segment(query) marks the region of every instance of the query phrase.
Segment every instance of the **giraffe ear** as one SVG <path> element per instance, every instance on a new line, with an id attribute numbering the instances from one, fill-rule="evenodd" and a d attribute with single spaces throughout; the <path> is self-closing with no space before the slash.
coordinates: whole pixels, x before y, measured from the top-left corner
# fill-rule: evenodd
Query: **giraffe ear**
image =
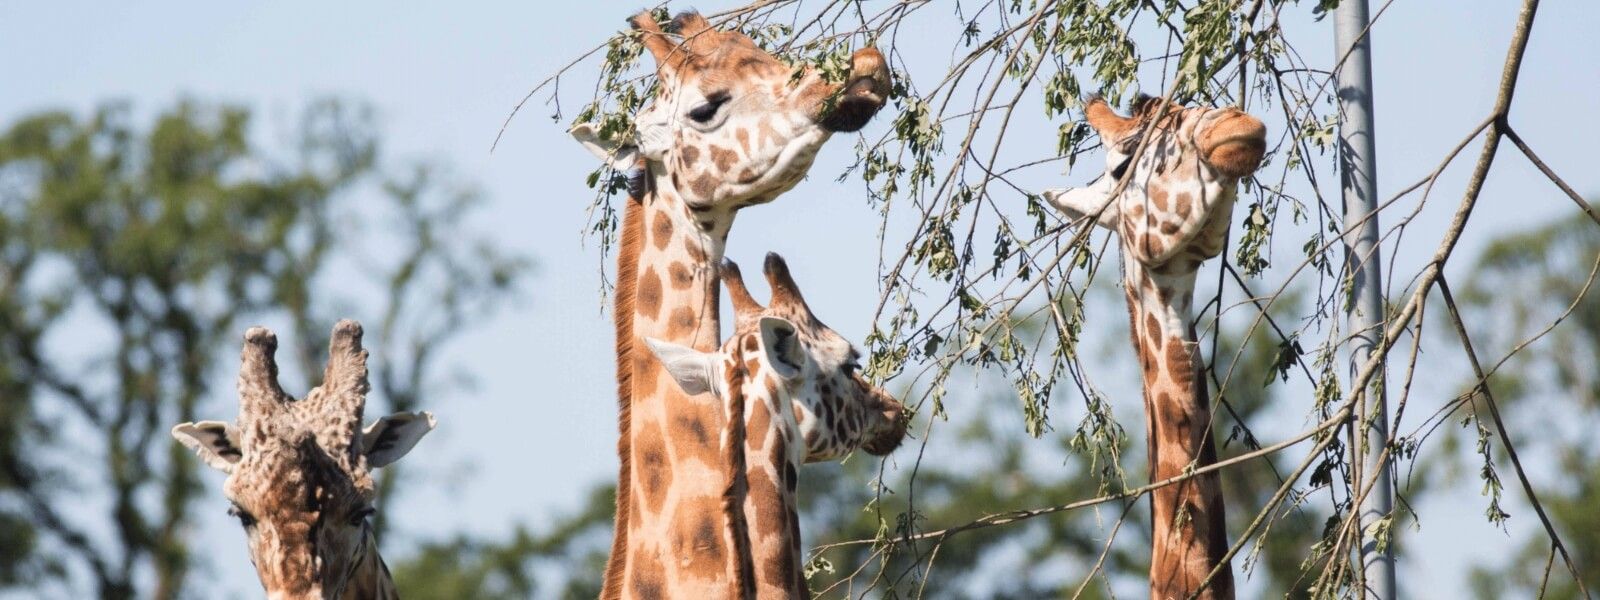
<path id="1" fill-rule="evenodd" d="M 170 431 L 179 443 L 195 451 L 204 464 L 230 474 L 243 455 L 238 444 L 238 431 L 232 424 L 218 421 L 203 421 L 198 423 L 188 422 L 176 426 Z"/>
<path id="2" fill-rule="evenodd" d="M 606 162 L 610 167 L 618 171 L 627 172 L 637 168 L 640 155 L 639 147 L 634 140 L 623 140 L 603 138 L 595 126 L 586 123 L 574 126 L 569 132 L 582 146 L 595 156 Z"/>
<path id="3" fill-rule="evenodd" d="M 1074 221 L 1088 217 L 1098 217 L 1094 223 L 1115 231 L 1119 213 L 1118 208 L 1111 195 L 1118 181 L 1106 174 L 1087 186 L 1079 188 L 1061 188 L 1045 190 L 1039 195 L 1042 199 L 1059 210 L 1069 219 Z"/>
<path id="4" fill-rule="evenodd" d="M 794 325 L 786 319 L 768 316 L 762 318 L 759 324 L 764 349 L 767 354 L 768 363 L 784 378 L 792 378 L 799 375 L 805 360 L 804 353 Z"/>
<path id="5" fill-rule="evenodd" d="M 413 413 L 403 412 L 381 418 L 366 428 L 362 434 L 361 445 L 369 469 L 384 467 L 397 461 L 404 456 L 428 433 L 436 426 L 436 420 L 430 412 Z"/>
<path id="6" fill-rule="evenodd" d="M 715 355 L 695 350 L 691 348 L 646 337 L 646 344 L 685 393 L 692 396 L 715 390 L 714 369 Z"/>

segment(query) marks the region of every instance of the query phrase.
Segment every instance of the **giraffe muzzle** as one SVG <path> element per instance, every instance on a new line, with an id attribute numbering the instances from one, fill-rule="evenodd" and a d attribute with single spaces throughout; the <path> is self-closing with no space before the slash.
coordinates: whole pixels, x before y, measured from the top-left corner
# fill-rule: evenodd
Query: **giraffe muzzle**
<path id="1" fill-rule="evenodd" d="M 884 456 L 898 448 L 902 443 L 907 434 L 909 420 L 909 416 L 903 404 L 896 399 L 886 393 L 877 390 L 877 395 L 882 417 L 887 426 L 875 436 L 864 443 L 861 448 L 873 456 Z"/>
<path id="2" fill-rule="evenodd" d="M 864 48 L 853 54 L 851 76 L 841 91 L 833 110 L 824 116 L 820 125 L 832 132 L 854 132 L 865 126 L 885 104 L 891 89 L 891 76 L 886 62 L 882 54 L 874 48 Z"/>

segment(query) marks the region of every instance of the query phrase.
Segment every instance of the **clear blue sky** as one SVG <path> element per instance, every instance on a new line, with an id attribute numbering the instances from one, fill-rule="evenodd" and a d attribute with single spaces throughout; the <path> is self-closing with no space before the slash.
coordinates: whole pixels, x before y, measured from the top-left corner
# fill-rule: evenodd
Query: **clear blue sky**
<path id="1" fill-rule="evenodd" d="M 610 325 L 598 302 L 598 247 L 581 239 L 589 191 L 581 183 L 592 162 L 536 104 L 517 118 L 494 154 L 488 148 L 509 109 L 536 82 L 621 27 L 638 2 L 444 3 L 400 7 L 378 2 L 274 4 L 56 1 L 0 4 L 0 123 L 46 107 L 88 111 L 102 100 L 125 97 L 146 115 L 184 96 L 242 103 L 259 111 L 258 132 L 269 146 L 309 98 L 331 94 L 369 100 L 379 109 L 386 150 L 392 158 L 440 157 L 488 193 L 491 204 L 479 224 L 499 242 L 533 256 L 539 264 L 521 308 L 503 313 L 451 349 L 450 358 L 478 378 L 479 386 L 426 405 L 439 416 L 441 426 L 408 460 L 413 478 L 426 478 L 390 508 L 400 536 L 385 545 L 401 554 L 410 540 L 461 530 L 494 534 L 516 521 L 538 525 L 577 505 L 585 489 L 615 472 Z M 1491 106 L 1516 2 L 1423 2 L 1399 0 L 1374 30 L 1380 197 L 1422 176 Z M 853 140 L 842 136 L 824 150 L 811 178 L 777 203 L 741 214 L 728 249 L 729 258 L 752 263 L 769 249 L 786 254 L 816 311 L 848 337 L 862 341 L 877 294 L 878 219 L 855 184 L 832 181 L 850 156 Z M 1525 138 L 1582 193 L 1600 191 L 1600 173 L 1593 168 L 1600 51 L 1600 6 L 1592 2 L 1546 2 L 1537 19 L 1513 118 Z M 1541 221 L 1572 208 L 1513 151 L 1503 149 L 1463 250 L 1468 257 L 1487 234 Z M 1464 556 L 1487 556 L 1507 538 L 1481 521 L 1481 503 L 1472 498 L 1458 506 L 1429 507 L 1420 536 L 1428 555 L 1406 563 L 1401 577 L 1461 572 Z M 237 527 L 224 518 L 218 476 L 207 476 L 198 538 L 213 548 L 210 578 L 248 598 L 257 589 Z M 1399 272 L 1410 273 L 1429 252 L 1458 196 L 1467 168 L 1453 167 L 1399 253 Z M 1313 36 L 1305 49 L 1314 65 L 1327 66 L 1332 23 L 1297 19 L 1292 35 Z M 1040 149 L 1054 146 L 1054 123 L 1015 135 L 1009 144 Z M 930 45 L 928 70 L 911 75 L 929 82 L 943 74 L 946 41 L 906 40 Z M 223 385 L 210 405 L 218 418 L 232 414 L 234 400 Z M 569 80 L 573 90 L 590 83 L 593 64 Z M 1282 240 L 1278 249 L 1285 257 L 1298 253 L 1299 240 Z M 1409 587 L 1419 598 L 1445 592 L 1431 585 Z M 1138 392 L 1131 386 L 1109 388 L 1125 400 Z M 1077 422 L 1073 403 L 1055 421 Z M 696 7 L 711 13 L 725 2 L 705 2 Z M 889 231 L 890 240 L 903 240 L 910 231 Z M 1527 512 L 1513 527 L 1534 524 Z M 1430 578 L 1441 585 L 1458 585 L 1452 578 Z M 1123 319 L 1090 327 L 1122 327 Z M 1124 420 L 1135 433 L 1139 419 Z"/>

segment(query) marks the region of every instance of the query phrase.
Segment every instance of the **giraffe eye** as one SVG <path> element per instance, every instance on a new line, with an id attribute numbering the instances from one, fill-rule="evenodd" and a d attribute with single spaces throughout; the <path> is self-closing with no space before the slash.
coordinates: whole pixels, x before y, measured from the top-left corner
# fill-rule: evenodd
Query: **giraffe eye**
<path id="1" fill-rule="evenodd" d="M 1131 164 L 1135 152 L 1136 152 L 1142 136 L 1136 135 L 1124 140 L 1118 144 L 1117 152 L 1123 154 L 1123 157 L 1111 171 L 1111 175 L 1114 180 L 1121 180 Z"/>
<path id="2" fill-rule="evenodd" d="M 367 506 L 352 513 L 350 523 L 353 526 L 359 526 L 365 522 L 365 520 L 376 512 L 373 507 Z"/>
<path id="3" fill-rule="evenodd" d="M 250 528 L 256 524 L 256 519 L 247 511 L 233 504 L 228 510 L 228 514 L 238 519 L 243 527 Z"/>
<path id="4" fill-rule="evenodd" d="M 716 115 L 719 110 L 731 97 L 727 92 L 715 92 L 708 96 L 705 102 L 690 110 L 688 114 L 689 118 L 699 123 L 705 123 L 709 121 Z"/>

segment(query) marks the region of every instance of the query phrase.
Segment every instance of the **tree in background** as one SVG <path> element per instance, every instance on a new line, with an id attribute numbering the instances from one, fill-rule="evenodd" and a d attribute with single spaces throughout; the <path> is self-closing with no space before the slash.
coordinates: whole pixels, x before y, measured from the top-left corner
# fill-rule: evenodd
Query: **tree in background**
<path id="1" fill-rule="evenodd" d="M 510 298 L 528 262 L 466 235 L 464 220 L 479 201 L 475 192 L 440 179 L 438 167 L 420 163 L 395 175 L 383 163 L 371 110 L 330 99 L 313 103 L 303 113 L 285 156 L 256 145 L 247 109 L 184 101 L 154 116 L 144 128 L 127 104 L 107 104 L 85 117 L 52 110 L 21 119 L 0 134 L 0 549 L 0 586 L 90 588 L 101 598 L 174 598 L 185 594 L 199 558 L 190 546 L 195 499 L 216 491 L 202 489 L 194 459 L 167 435 L 170 425 L 225 411 L 234 395 L 228 385 L 242 328 L 259 321 L 287 322 L 290 361 L 309 379 L 316 377 L 324 332 L 343 315 L 365 320 L 374 336 L 375 388 L 395 411 L 417 409 L 440 376 L 439 352 L 475 319 Z M 390 469 L 382 482 L 384 499 L 393 500 L 398 473 Z"/>
<path id="2" fill-rule="evenodd" d="M 1489 381 L 1489 389 L 1510 429 L 1512 441 L 1525 464 L 1539 464 L 1535 489 L 1589 591 L 1600 589 L 1600 513 L 1595 510 L 1600 491 L 1600 445 L 1595 444 L 1592 426 L 1600 421 L 1600 291 L 1593 288 L 1596 269 L 1600 267 L 1600 236 L 1593 221 L 1577 214 L 1527 231 L 1504 235 L 1489 245 L 1458 293 L 1464 318 L 1485 368 L 1508 356 Z M 1531 507 L 1503 509 L 1499 504 L 1502 492 L 1521 498 L 1520 486 L 1509 473 L 1502 485 L 1499 472 L 1507 463 L 1505 441 L 1496 436 L 1484 394 L 1469 392 L 1459 410 L 1466 414 L 1449 433 L 1450 446 L 1460 450 L 1446 454 L 1446 465 L 1458 475 L 1469 470 L 1484 480 L 1490 519 L 1518 523 L 1519 533 L 1536 532 L 1540 522 Z M 1523 536 L 1514 550 L 1508 549 L 1505 563 L 1480 565 L 1472 573 L 1473 587 L 1480 598 L 1531 597 L 1575 598 L 1583 595 L 1544 535 Z M 1512 349 L 1556 322 L 1562 323 L 1524 350 L 1513 354 Z"/>

